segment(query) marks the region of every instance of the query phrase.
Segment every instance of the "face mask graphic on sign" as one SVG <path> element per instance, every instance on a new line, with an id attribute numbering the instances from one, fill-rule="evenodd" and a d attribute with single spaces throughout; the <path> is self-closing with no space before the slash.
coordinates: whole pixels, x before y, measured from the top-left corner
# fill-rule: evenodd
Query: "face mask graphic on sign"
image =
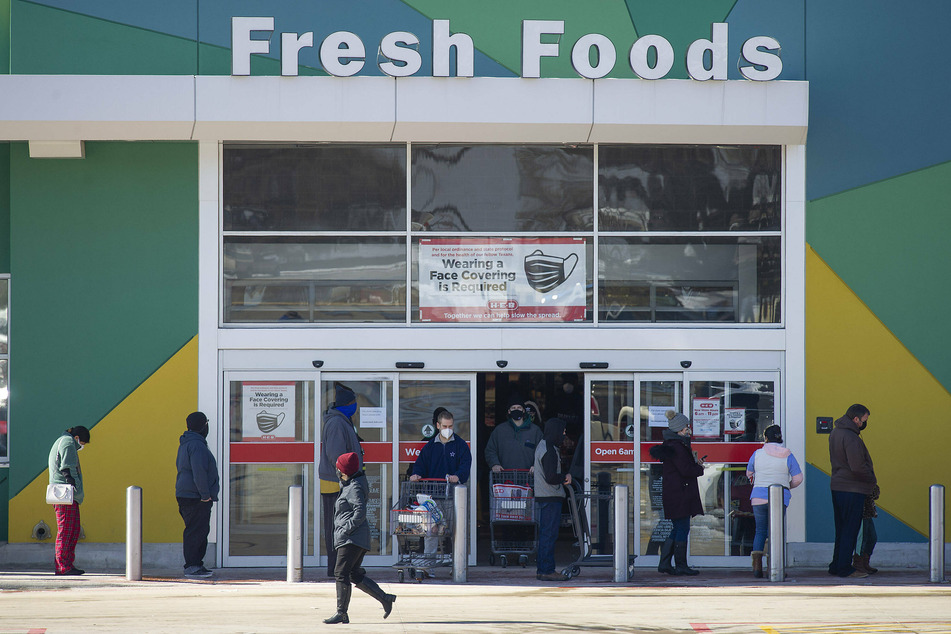
<path id="1" fill-rule="evenodd" d="M 283 412 L 271 414 L 263 410 L 256 415 L 257 426 L 262 433 L 270 433 L 276 429 L 283 421 L 285 417 L 285 413 Z"/>
<path id="2" fill-rule="evenodd" d="M 524 269 L 530 286 L 535 290 L 542 293 L 547 293 L 566 281 L 575 268 L 578 262 L 578 255 L 573 253 L 564 258 L 544 254 L 539 248 L 524 258 Z"/>

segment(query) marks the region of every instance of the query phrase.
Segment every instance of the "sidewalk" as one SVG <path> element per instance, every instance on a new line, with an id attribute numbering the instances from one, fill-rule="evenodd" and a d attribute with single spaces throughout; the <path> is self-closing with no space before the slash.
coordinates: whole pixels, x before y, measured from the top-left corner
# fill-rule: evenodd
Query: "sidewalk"
<path id="1" fill-rule="evenodd" d="M 383 620 L 379 604 L 355 590 L 350 608 L 350 631 L 357 632 L 552 632 L 603 631 L 646 632 L 879 632 L 924 633 L 951 632 L 951 584 L 930 584 L 927 570 L 884 570 L 866 579 L 842 580 L 819 569 L 790 569 L 787 581 L 775 583 L 754 579 L 746 569 L 702 569 L 699 577 L 672 577 L 639 567 L 630 583 L 614 584 L 610 568 L 583 568 L 581 575 L 561 584 L 536 581 L 533 568 L 469 568 L 467 584 L 453 584 L 450 569 L 438 569 L 436 579 L 399 584 L 391 568 L 369 568 L 369 575 L 399 598 L 389 619 Z M 82 577 L 56 577 L 47 571 L 0 572 L 0 632 L 222 632 L 291 632 L 331 628 L 320 621 L 334 613 L 335 586 L 319 569 L 304 569 L 304 583 L 286 583 L 285 569 L 218 569 L 213 580 L 185 580 L 178 571 L 145 571 L 143 581 L 127 582 L 122 574 L 89 572 Z"/>

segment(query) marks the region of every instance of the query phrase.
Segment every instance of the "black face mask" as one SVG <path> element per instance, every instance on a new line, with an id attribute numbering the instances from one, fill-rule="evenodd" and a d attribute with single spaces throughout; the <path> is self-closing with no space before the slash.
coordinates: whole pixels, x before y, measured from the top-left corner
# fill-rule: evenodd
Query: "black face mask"
<path id="1" fill-rule="evenodd" d="M 209 425 L 206 423 L 202 429 L 197 431 L 203 438 L 207 438 L 207 436 L 209 432 Z"/>

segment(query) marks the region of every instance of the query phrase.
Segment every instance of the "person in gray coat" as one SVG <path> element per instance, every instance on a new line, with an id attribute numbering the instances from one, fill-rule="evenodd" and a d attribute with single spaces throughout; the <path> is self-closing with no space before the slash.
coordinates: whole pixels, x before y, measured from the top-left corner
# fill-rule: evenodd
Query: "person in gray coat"
<path id="1" fill-rule="evenodd" d="M 348 609 L 353 585 L 380 602 L 384 610 L 384 620 L 390 613 L 397 596 L 385 593 L 374 581 L 367 577 L 362 562 L 370 547 L 370 531 L 366 513 L 367 508 L 368 484 L 357 454 L 351 452 L 341 455 L 336 462 L 336 469 L 341 482 L 341 491 L 336 501 L 333 523 L 333 543 L 337 554 L 334 574 L 336 582 L 336 613 L 323 622 L 327 624 L 349 623 Z"/>
<path id="2" fill-rule="evenodd" d="M 325 547 L 327 555 L 327 577 L 334 577 L 336 554 L 333 545 L 333 520 L 335 504 L 340 490 L 340 486 L 335 467 L 337 459 L 345 453 L 355 453 L 359 460 L 359 469 L 363 468 L 362 451 L 359 438 L 353 424 L 352 419 L 358 408 L 354 391 L 340 382 L 334 382 L 335 400 L 333 406 L 324 414 L 321 435 L 320 460 L 318 467 L 320 486 Z"/>
<path id="3" fill-rule="evenodd" d="M 535 458 L 535 451 L 543 436 L 541 429 L 533 423 L 520 399 L 513 397 L 508 410 L 508 419 L 494 428 L 485 450 L 486 463 L 495 472 L 506 470 L 522 470 L 532 468 Z"/>

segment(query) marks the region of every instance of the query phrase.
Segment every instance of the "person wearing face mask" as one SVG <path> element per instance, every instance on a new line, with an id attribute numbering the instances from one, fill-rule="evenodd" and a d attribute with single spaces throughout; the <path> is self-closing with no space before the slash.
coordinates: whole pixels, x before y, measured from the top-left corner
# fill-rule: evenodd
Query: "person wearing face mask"
<path id="1" fill-rule="evenodd" d="M 466 483 L 469 477 L 471 468 L 471 453 L 466 441 L 454 433 L 454 417 L 447 409 L 438 414 L 437 423 L 437 434 L 423 446 L 414 464 L 410 480 L 417 481 L 424 478 L 431 479 L 441 479 L 446 478 L 451 483 Z"/>
<path id="2" fill-rule="evenodd" d="M 207 549 L 211 515 L 213 503 L 218 500 L 219 480 L 217 464 L 214 456 L 208 447 L 206 438 L 209 432 L 209 421 L 204 413 L 197 411 L 186 416 L 186 431 L 182 434 L 176 460 L 177 475 L 175 489 L 180 513 L 185 525 L 183 537 L 184 575 L 189 578 L 208 578 L 214 574 L 202 564 Z"/>
<path id="3" fill-rule="evenodd" d="M 356 396 L 352 389 L 342 383 L 334 382 L 335 398 L 333 406 L 324 414 L 321 435 L 320 460 L 318 467 L 318 475 L 320 483 L 325 548 L 327 555 L 327 577 L 333 577 L 336 561 L 336 551 L 333 546 L 333 526 L 334 506 L 340 491 L 340 486 L 336 471 L 336 461 L 342 454 L 353 453 L 359 457 L 359 469 L 363 470 L 363 452 L 352 419 L 357 410 Z"/>
<path id="4" fill-rule="evenodd" d="M 676 575 L 698 575 L 698 571 L 689 567 L 687 560 L 687 542 L 689 534 L 691 516 L 704 515 L 697 478 L 705 473 L 703 462 L 691 448 L 692 431 L 689 419 L 684 415 L 671 410 L 666 413 L 669 428 L 663 431 L 663 444 L 652 446 L 649 453 L 654 459 L 662 463 L 662 499 L 665 518 L 672 522 L 672 532 L 661 548 L 658 572 Z M 670 565 L 673 558 L 676 565 Z"/>
<path id="5" fill-rule="evenodd" d="M 79 506 L 84 498 L 83 478 L 79 460 L 78 453 L 90 440 L 89 430 L 83 426 L 75 426 L 68 429 L 53 443 L 48 459 L 49 471 L 49 484 L 70 484 L 74 486 L 73 503 L 69 505 L 61 504 L 54 505 L 57 528 L 57 535 L 55 547 L 55 575 L 82 575 L 85 571 L 74 566 L 75 550 L 81 530 Z"/>
<path id="6" fill-rule="evenodd" d="M 562 472 L 560 449 L 566 439 L 565 422 L 559 418 L 552 418 L 545 422 L 544 436 L 535 451 L 534 470 L 534 492 L 538 513 L 538 538 L 536 564 L 536 579 L 544 581 L 564 581 L 564 577 L 555 572 L 555 564 L 554 549 L 560 525 L 562 507 L 566 493 L 563 485 L 571 485 L 571 475 Z"/>
<path id="7" fill-rule="evenodd" d="M 508 419 L 503 423 L 496 426 L 491 435 L 484 453 L 486 462 L 495 473 L 503 470 L 530 469 L 534 463 L 535 450 L 543 435 L 541 429 L 533 424 L 519 398 L 513 396 L 508 411 Z"/>
<path id="8" fill-rule="evenodd" d="M 367 499 L 369 489 L 366 476 L 361 467 L 361 460 L 356 453 L 345 453 L 338 458 L 335 464 L 335 471 L 341 483 L 341 491 L 335 503 L 333 522 L 333 544 L 336 552 L 334 576 L 336 583 L 336 613 L 323 622 L 327 624 L 349 623 L 348 611 L 353 585 L 380 602 L 384 610 L 384 619 L 389 616 L 397 597 L 382 590 L 379 585 L 367 576 L 362 562 L 371 545 L 370 527 L 367 518 Z"/>

